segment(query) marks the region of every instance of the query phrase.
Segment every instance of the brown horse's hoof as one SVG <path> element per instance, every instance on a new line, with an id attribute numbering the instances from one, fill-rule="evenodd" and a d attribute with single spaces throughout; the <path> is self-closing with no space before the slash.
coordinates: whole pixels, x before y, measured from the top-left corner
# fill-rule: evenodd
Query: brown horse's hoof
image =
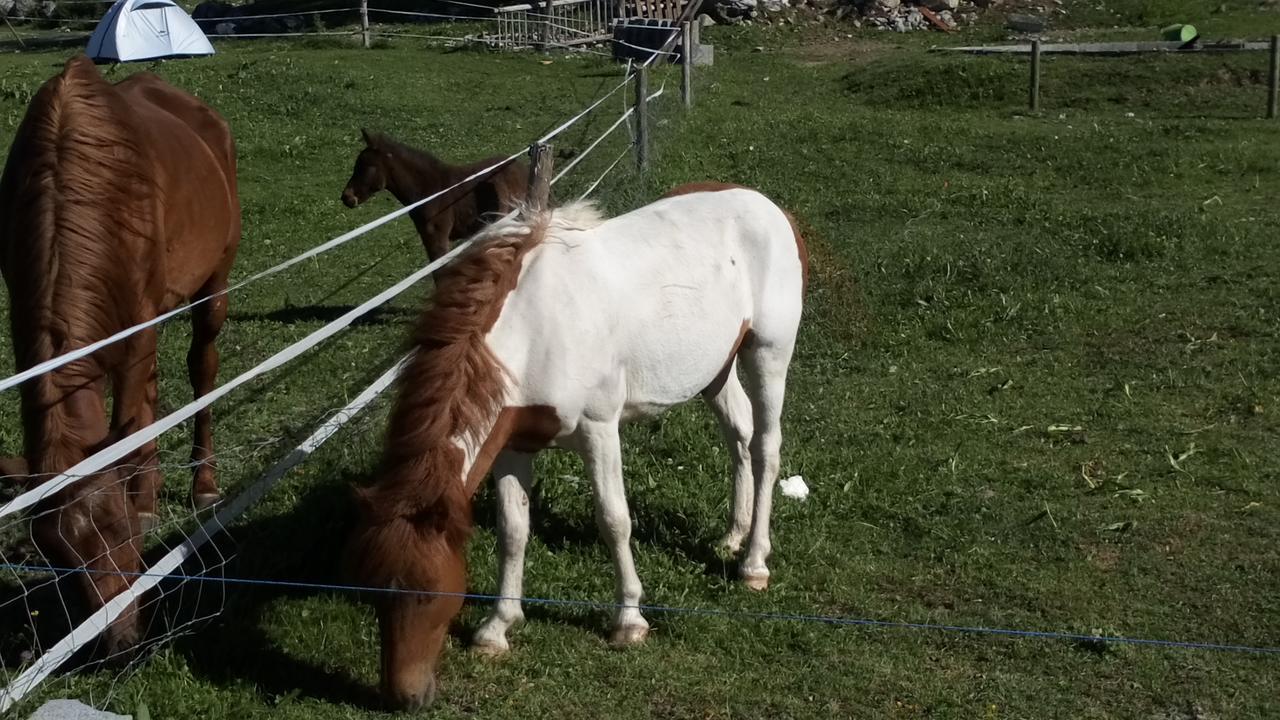
<path id="1" fill-rule="evenodd" d="M 222 499 L 220 494 L 216 493 L 203 493 L 194 495 L 194 506 L 197 511 L 202 511 L 217 505 Z"/>
<path id="2" fill-rule="evenodd" d="M 159 519 L 153 512 L 138 512 L 137 515 L 141 534 L 147 534 L 153 531 L 159 524 Z"/>

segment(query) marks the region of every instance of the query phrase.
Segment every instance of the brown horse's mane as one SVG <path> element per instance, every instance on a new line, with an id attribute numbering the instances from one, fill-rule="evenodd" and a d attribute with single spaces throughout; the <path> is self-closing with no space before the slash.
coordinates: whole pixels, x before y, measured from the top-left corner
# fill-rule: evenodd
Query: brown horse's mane
<path id="1" fill-rule="evenodd" d="M 412 339 L 416 350 L 400 378 L 396 405 L 392 412 L 377 483 L 356 491 L 363 518 L 351 547 L 359 576 L 367 582 L 400 587 L 423 587 L 438 569 L 431 560 L 442 553 L 461 554 L 472 528 L 470 491 L 463 481 L 464 455 L 456 440 L 478 447 L 501 406 L 506 388 L 505 370 L 489 348 L 484 338 L 497 320 L 507 294 L 515 287 L 525 255 L 544 240 L 549 222 L 549 213 L 531 219 L 495 224 L 478 237 L 475 245 L 442 272 L 429 305 L 421 315 Z"/>
<path id="2" fill-rule="evenodd" d="M 133 322 L 126 298 L 140 297 L 141 279 L 123 271 L 128 266 L 145 265 L 152 260 L 141 256 L 136 263 L 121 263 L 118 254 L 146 244 L 124 240 L 130 236 L 141 238 L 154 219 L 150 202 L 160 192 L 143 167 L 127 104 L 83 55 L 68 60 L 62 73 L 45 83 L 34 97 L 11 146 L 11 159 L 0 182 L 0 210 L 6 221 L 0 225 L 0 244 L 10 295 L 15 360 L 20 369 L 100 339 Z M 59 449 L 42 446 L 57 437 L 68 453 L 84 445 L 68 434 L 65 415 L 57 410 L 63 394 L 100 376 L 101 366 L 92 356 L 24 384 L 24 409 L 34 409 L 40 421 L 26 424 L 27 457 L 43 457 L 47 467 L 32 467 L 32 473 L 59 470 L 70 464 Z"/>
<path id="3" fill-rule="evenodd" d="M 367 136 L 367 144 L 372 149 L 393 154 L 405 161 L 413 168 L 415 174 L 424 175 L 430 173 L 446 174 L 457 168 L 433 153 L 408 145 L 382 133 L 370 132 Z"/>

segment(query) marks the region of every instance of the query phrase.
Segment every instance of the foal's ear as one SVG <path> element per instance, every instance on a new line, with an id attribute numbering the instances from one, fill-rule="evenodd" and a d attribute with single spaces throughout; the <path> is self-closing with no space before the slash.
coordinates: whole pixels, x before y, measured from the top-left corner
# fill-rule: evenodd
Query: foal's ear
<path id="1" fill-rule="evenodd" d="M 375 147 L 376 134 L 371 132 L 365 128 L 361 128 L 361 134 L 364 141 L 368 147 Z"/>

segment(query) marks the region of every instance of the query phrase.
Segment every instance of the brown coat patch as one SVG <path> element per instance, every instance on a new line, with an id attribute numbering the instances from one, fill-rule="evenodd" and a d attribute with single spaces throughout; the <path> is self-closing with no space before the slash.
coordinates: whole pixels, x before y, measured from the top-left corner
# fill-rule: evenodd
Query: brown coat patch
<path id="1" fill-rule="evenodd" d="M 492 465 L 499 452 L 505 449 L 528 453 L 536 452 L 549 446 L 561 431 L 561 424 L 554 407 L 543 405 L 517 407 L 511 406 L 503 408 L 492 430 L 481 447 L 469 472 L 466 483 L 469 492 L 474 493 Z"/>
<path id="2" fill-rule="evenodd" d="M 438 276 L 436 289 L 414 332 L 416 351 L 401 377 L 396 403 L 391 415 L 378 482 L 357 492 L 363 514 L 351 547 L 363 580 L 381 584 L 421 577 L 416 566 L 435 562 L 424 555 L 444 550 L 461 555 L 471 529 L 470 497 L 476 487 L 462 478 L 464 458 L 453 439 L 470 437 L 498 416 L 509 441 L 512 435 L 535 435 L 539 426 L 537 413 L 509 414 L 501 420 L 501 400 L 506 390 L 503 369 L 485 341 L 519 275 L 524 256 L 542 241 L 546 225 L 535 224 L 529 233 L 518 232 L 482 239 Z M 402 533 L 405 521 L 417 529 L 418 543 L 390 542 L 381 535 Z M 499 447 L 487 451 L 489 464 Z"/>
<path id="3" fill-rule="evenodd" d="M 717 374 L 710 385 L 703 390 L 703 394 L 709 397 L 718 394 L 726 382 L 732 369 L 734 361 L 739 351 L 749 339 L 749 334 L 751 330 L 749 321 L 743 320 L 739 334 L 732 347 L 722 368 Z"/>

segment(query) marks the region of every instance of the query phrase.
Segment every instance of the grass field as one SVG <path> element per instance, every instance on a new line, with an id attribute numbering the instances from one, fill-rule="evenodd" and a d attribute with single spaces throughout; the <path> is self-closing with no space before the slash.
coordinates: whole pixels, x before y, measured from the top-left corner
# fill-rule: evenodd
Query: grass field
<path id="1" fill-rule="evenodd" d="M 1025 115 L 1025 63 L 925 53 L 940 36 L 893 37 L 830 27 L 711 28 L 717 65 L 699 73 L 697 108 L 685 115 L 670 96 L 659 107 L 654 168 L 642 179 L 625 162 L 597 193 L 610 212 L 635 207 L 676 183 L 711 178 L 757 186 L 794 211 L 808 227 L 815 269 L 786 412 L 783 473 L 804 475 L 812 497 L 776 502 L 772 588 L 759 596 L 739 587 L 711 549 L 727 518 L 728 462 L 709 414 L 696 404 L 627 430 L 624 447 L 639 569 L 651 604 L 1280 647 L 1280 422 L 1280 122 L 1264 122 L 1264 55 L 1044 60 L 1043 114 Z M 648 645 L 621 653 L 604 644 L 608 612 L 532 606 L 509 657 L 496 663 L 464 652 L 485 607 L 468 607 L 446 657 L 436 717 L 599 717 L 1262 718 L 1280 715 L 1280 658 L 1266 655 L 654 613 Z M 221 109 L 237 133 L 246 233 L 236 271 L 242 277 L 395 207 L 389 198 L 351 212 L 337 202 L 366 124 L 456 159 L 515 150 L 617 82 L 619 68 L 591 59 L 428 50 L 408 45 L 369 51 L 314 44 L 241 44 L 207 60 L 163 64 L 158 71 Z M 346 593 L 231 586 L 222 613 L 126 674 L 103 669 L 50 683 L 43 696 L 87 697 L 127 714 L 144 702 L 153 718 L 226 717 L 338 718 L 376 716 L 377 630 L 370 608 Z M 393 361 L 425 287 L 216 409 L 225 489 L 246 484 Z M 294 473 L 222 542 L 229 577 L 341 583 L 336 561 L 351 515 L 346 486 L 363 480 L 376 461 L 385 403 Z M 225 380 L 420 266 L 424 254 L 407 222 L 236 294 L 221 345 Z M 614 580 L 578 462 L 547 453 L 526 578 L 528 596 L 610 601 Z M 1280 32 L 1280 11 L 1248 4 L 1119 2 L 1069 4 L 1077 37 L 1185 17 L 1220 34 Z M 0 117 L 11 135 L 31 94 L 65 56 L 49 53 L 0 57 Z M 473 591 L 494 591 L 493 503 L 482 490 L 471 557 Z M 168 408 L 186 402 L 185 326 L 165 329 L 162 396 Z M 565 183 L 562 199 L 583 188 L 623 147 L 619 136 Z M 0 403 L 0 455 L 20 447 L 15 395 Z M 9 669 L 28 632 L 6 623 L 0 640 Z M 171 471 L 169 506 L 180 516 L 187 477 Z M 582 147 L 595 133 L 574 129 L 558 148 Z M 619 98 L 590 127 L 599 132 L 623 106 Z M 183 458 L 188 437 L 174 434 L 164 448 Z M 1000 35 L 986 26 L 954 42 Z"/>

